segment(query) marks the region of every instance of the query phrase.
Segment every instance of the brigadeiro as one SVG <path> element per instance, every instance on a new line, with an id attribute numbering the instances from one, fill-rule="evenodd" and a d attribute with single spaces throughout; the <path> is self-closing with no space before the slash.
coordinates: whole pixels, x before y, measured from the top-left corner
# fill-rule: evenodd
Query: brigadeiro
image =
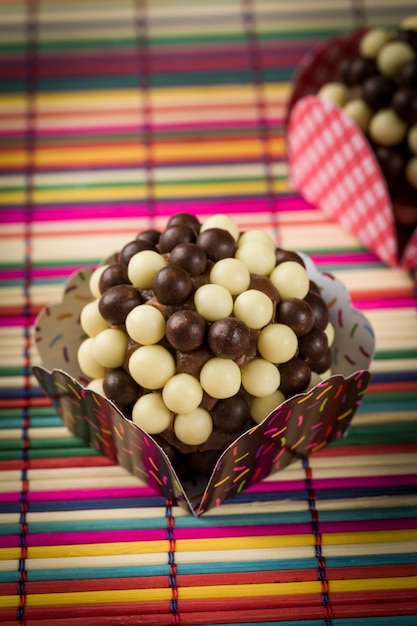
<path id="1" fill-rule="evenodd" d="M 366 136 L 384 175 L 392 203 L 400 254 L 404 249 L 417 225 L 417 14 L 403 20 L 397 29 L 373 28 L 366 31 L 358 38 L 356 49 L 347 57 L 342 58 L 333 78 L 320 87 L 317 93 L 318 97 L 331 101 L 343 110 Z"/>
<path id="2" fill-rule="evenodd" d="M 139 426 L 178 453 L 182 470 L 211 472 L 213 454 L 219 455 L 234 439 L 263 420 L 274 406 L 330 375 L 330 347 L 334 333 L 326 303 L 309 277 L 303 259 L 298 253 L 277 247 L 269 235 L 256 229 L 240 232 L 233 219 L 225 215 L 215 215 L 201 222 L 193 215 L 181 213 L 170 218 L 164 230 L 149 229 L 125 245 L 116 255 L 114 262 L 99 267 L 92 275 L 90 285 L 92 301 L 82 310 L 81 323 L 86 335 L 78 351 L 79 365 L 84 374 L 92 379 L 89 385 L 112 401 Z"/>

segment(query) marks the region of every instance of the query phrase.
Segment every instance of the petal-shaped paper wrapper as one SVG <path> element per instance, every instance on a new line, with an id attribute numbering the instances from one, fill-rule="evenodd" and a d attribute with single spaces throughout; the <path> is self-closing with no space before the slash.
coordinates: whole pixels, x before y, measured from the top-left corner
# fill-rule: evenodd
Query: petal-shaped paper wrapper
<path id="1" fill-rule="evenodd" d="M 337 330 L 333 348 L 333 370 L 339 373 L 305 393 L 295 396 L 278 407 L 259 425 L 239 437 L 221 456 L 210 478 L 202 477 L 194 483 L 181 483 L 165 454 L 152 438 L 127 418 L 106 398 L 82 386 L 88 382 L 82 374 L 77 363 L 77 351 L 84 335 L 79 323 L 81 308 L 92 299 L 89 290 L 90 271 L 80 271 L 68 281 L 62 303 L 45 308 L 38 317 L 35 328 L 37 347 L 45 367 L 34 366 L 32 370 L 70 431 L 87 442 L 101 453 L 118 463 L 166 497 L 176 499 L 181 506 L 197 516 L 299 458 L 319 449 L 335 438 L 340 438 L 348 427 L 366 389 L 370 376 L 368 369 L 374 350 L 374 334 L 367 319 L 358 311 L 352 308 L 347 290 L 342 283 L 330 275 L 320 273 L 308 257 L 304 257 L 310 277 L 322 288 L 323 297 L 330 307 L 331 320 Z"/>
<path id="2" fill-rule="evenodd" d="M 392 204 L 385 179 L 375 156 L 365 136 L 340 108 L 314 96 L 322 85 L 335 79 L 337 67 L 341 59 L 353 53 L 365 30 L 360 30 L 328 40 L 303 61 L 296 76 L 288 109 L 287 128 L 288 157 L 291 179 L 294 186 L 308 201 L 323 210 L 326 215 L 337 220 L 350 232 L 356 236 L 363 245 L 377 254 L 383 262 L 393 267 L 400 266 L 411 269 L 417 267 L 417 228 L 413 233 L 399 259 L 398 246 Z"/>

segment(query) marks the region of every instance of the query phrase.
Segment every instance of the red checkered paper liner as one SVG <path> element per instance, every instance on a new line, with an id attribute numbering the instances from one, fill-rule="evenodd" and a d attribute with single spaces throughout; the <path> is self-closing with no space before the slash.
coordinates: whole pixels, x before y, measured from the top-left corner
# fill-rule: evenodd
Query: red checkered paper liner
<path id="1" fill-rule="evenodd" d="M 354 234 L 364 246 L 376 253 L 384 262 L 393 267 L 398 264 L 398 249 L 391 201 L 383 175 L 368 143 L 355 124 L 336 106 L 315 96 L 308 96 L 298 101 L 291 112 L 288 127 L 288 157 L 293 185 L 308 201 L 317 206 L 328 216 L 339 221 L 343 227 Z M 415 267 L 417 260 L 417 229 L 408 243 L 401 260 L 403 267 Z"/>

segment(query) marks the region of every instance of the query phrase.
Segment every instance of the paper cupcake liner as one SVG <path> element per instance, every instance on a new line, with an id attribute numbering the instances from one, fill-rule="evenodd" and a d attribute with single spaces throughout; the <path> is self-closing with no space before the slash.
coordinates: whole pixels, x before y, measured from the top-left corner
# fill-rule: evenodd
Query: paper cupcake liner
<path id="1" fill-rule="evenodd" d="M 360 30 L 328 40 L 302 62 L 294 80 L 294 85 L 288 108 L 287 127 L 287 149 L 291 181 L 296 190 L 310 202 L 319 208 L 329 217 L 338 221 L 368 249 L 372 250 L 383 262 L 392 267 L 400 266 L 409 269 L 417 268 L 417 228 L 412 234 L 401 254 L 399 253 L 392 202 L 386 181 L 376 158 L 365 136 L 343 111 L 336 106 L 314 96 L 324 84 L 335 79 L 337 68 L 341 59 L 354 53 L 365 30 Z"/>
<path id="2" fill-rule="evenodd" d="M 218 505 L 274 472 L 282 469 L 295 460 L 318 450 L 334 439 L 342 437 L 348 427 L 365 392 L 370 378 L 369 367 L 374 351 L 374 337 L 372 329 L 365 316 L 352 307 L 347 290 L 341 282 L 331 275 L 320 273 L 309 258 L 304 256 L 310 278 L 318 284 L 329 307 L 331 321 L 336 331 L 332 348 L 333 360 L 332 370 L 337 373 L 305 393 L 299 394 L 281 404 L 260 424 L 240 436 L 222 453 L 209 478 L 201 476 L 193 482 L 182 482 L 163 451 L 153 438 L 124 416 L 113 403 L 96 392 L 86 389 L 87 380 L 80 370 L 77 360 L 77 350 L 84 336 L 79 321 L 80 312 L 86 303 L 92 299 L 89 290 L 90 270 L 80 271 L 73 275 L 66 285 L 62 302 L 45 308 L 40 314 L 35 325 L 36 344 L 44 366 L 33 366 L 33 372 L 70 431 L 107 457 L 124 467 L 162 495 L 176 500 L 180 506 L 197 516 Z"/>

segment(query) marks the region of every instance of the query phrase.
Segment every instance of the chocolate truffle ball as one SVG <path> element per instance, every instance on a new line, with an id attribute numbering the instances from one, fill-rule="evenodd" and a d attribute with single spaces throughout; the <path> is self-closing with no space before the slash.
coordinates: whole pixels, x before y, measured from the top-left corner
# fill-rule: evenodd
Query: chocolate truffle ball
<path id="1" fill-rule="evenodd" d="M 178 304 L 186 300 L 190 293 L 192 288 L 192 283 L 189 273 L 180 267 L 171 266 L 167 266 L 158 271 L 154 278 L 152 287 L 155 295 L 159 302 L 166 305 L 174 304 Z"/>
<path id="2" fill-rule="evenodd" d="M 207 255 L 203 248 L 194 243 L 180 243 L 173 248 L 170 253 L 169 262 L 172 265 L 176 265 L 186 270 L 190 276 L 197 276 L 202 274 L 207 268 Z"/>
<path id="3" fill-rule="evenodd" d="M 99 301 L 99 310 L 102 316 L 109 324 L 118 325 L 124 324 L 126 317 L 131 310 L 143 302 L 138 290 L 131 285 L 120 284 L 112 286 L 104 292 Z"/>
<path id="4" fill-rule="evenodd" d="M 188 213 L 178 213 L 170 217 L 167 224 L 167 229 L 173 226 L 182 225 L 191 228 L 197 235 L 201 226 L 200 222 L 196 216 Z"/>
<path id="5" fill-rule="evenodd" d="M 314 312 L 309 303 L 298 298 L 289 298 L 280 302 L 277 308 L 276 316 L 277 322 L 284 324 L 290 327 L 299 338 L 311 330 L 315 322 L 315 317 Z"/>
<path id="6" fill-rule="evenodd" d="M 289 397 L 295 394 L 305 391 L 310 383 L 311 377 L 311 370 L 309 365 L 302 359 L 298 357 L 294 357 L 294 358 L 285 363 L 279 365 L 279 370 L 281 378 L 280 386 L 279 388 L 286 397 Z"/>
<path id="7" fill-rule="evenodd" d="M 322 331 L 314 327 L 311 331 L 299 339 L 299 356 L 307 363 L 319 361 L 328 350 L 328 342 L 327 335 Z"/>
<path id="8" fill-rule="evenodd" d="M 141 390 L 140 386 L 138 385 L 126 371 L 120 368 L 109 370 L 106 374 L 103 381 L 103 389 L 106 396 L 116 404 L 123 407 L 124 406 L 133 405 L 138 398 Z"/>
<path id="9" fill-rule="evenodd" d="M 177 350 L 184 352 L 192 351 L 201 346 L 205 339 L 206 323 L 204 319 L 199 314 L 194 311 L 185 309 L 173 313 L 168 319 L 166 325 L 166 336 L 170 344 Z"/>
<path id="10" fill-rule="evenodd" d="M 124 246 L 120 252 L 120 263 L 126 266 L 128 265 L 131 258 L 136 254 L 144 250 L 155 250 L 155 244 L 150 241 L 145 239 L 143 240 L 136 239 L 128 243 Z"/>
<path id="11" fill-rule="evenodd" d="M 322 297 L 318 294 L 310 290 L 304 299 L 305 302 L 309 304 L 313 311 L 314 315 L 314 321 L 313 328 L 316 328 L 320 330 L 324 330 L 329 322 L 329 313 L 328 308 Z"/>
<path id="12" fill-rule="evenodd" d="M 228 359 L 237 359 L 244 355 L 249 346 L 250 338 L 250 331 L 248 326 L 241 320 L 231 317 L 218 320 L 211 324 L 208 333 L 208 344 L 214 355 Z"/>
<path id="13" fill-rule="evenodd" d="M 241 431 L 246 426 L 250 420 L 250 410 L 247 401 L 241 396 L 238 395 L 231 398 L 222 399 L 217 402 L 212 412 L 213 420 L 216 427 L 223 432 L 234 433 Z"/>
<path id="14" fill-rule="evenodd" d="M 130 281 L 128 277 L 126 265 L 116 263 L 110 265 L 104 270 L 100 276 L 99 283 L 99 290 L 102 295 L 106 290 L 115 285 L 122 284 L 130 284 Z"/>
<path id="15" fill-rule="evenodd" d="M 236 248 L 236 243 L 232 235 L 228 231 L 218 228 L 210 228 L 200 233 L 196 242 L 206 253 L 209 259 L 215 262 L 221 259 L 234 256 Z"/>
<path id="16" fill-rule="evenodd" d="M 194 230 L 188 226 L 181 224 L 174 225 L 166 229 L 161 235 L 159 239 L 158 246 L 160 253 L 162 254 L 170 252 L 174 247 L 181 243 L 188 242 L 194 242 L 196 237 Z"/>
<path id="17" fill-rule="evenodd" d="M 139 233 L 136 238 L 138 240 L 147 242 L 151 244 L 156 247 L 158 243 L 160 235 L 161 234 L 159 230 L 155 229 L 149 229 Z"/>

